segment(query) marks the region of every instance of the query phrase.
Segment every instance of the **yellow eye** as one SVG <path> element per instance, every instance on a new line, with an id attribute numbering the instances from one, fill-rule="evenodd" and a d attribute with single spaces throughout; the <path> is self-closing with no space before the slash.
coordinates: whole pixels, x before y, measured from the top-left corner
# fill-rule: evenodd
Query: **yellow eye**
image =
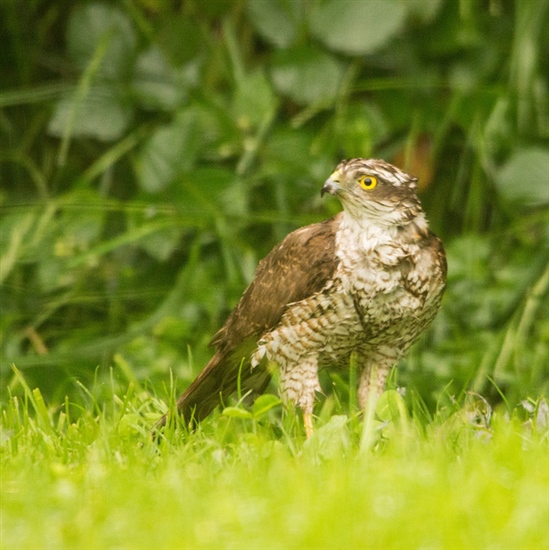
<path id="1" fill-rule="evenodd" d="M 364 189 L 366 190 L 370 190 L 374 189 L 377 185 L 377 179 L 375 176 L 371 175 L 364 175 L 366 176 L 361 176 L 358 181 L 360 186 Z"/>

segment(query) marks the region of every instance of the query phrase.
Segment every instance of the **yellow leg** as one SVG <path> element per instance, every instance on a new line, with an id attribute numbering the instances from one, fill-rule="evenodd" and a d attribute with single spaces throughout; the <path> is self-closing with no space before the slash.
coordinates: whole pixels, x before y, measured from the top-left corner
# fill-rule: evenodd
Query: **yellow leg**
<path id="1" fill-rule="evenodd" d="M 307 439 L 308 439 L 312 436 L 313 432 L 313 430 L 312 413 L 308 412 L 303 412 L 303 418 L 306 435 Z"/>
<path id="2" fill-rule="evenodd" d="M 371 449 L 376 438 L 375 429 L 375 410 L 379 395 L 371 394 L 367 398 L 364 408 L 363 425 L 361 437 L 360 448 L 361 452 L 366 452 Z"/>
<path id="3" fill-rule="evenodd" d="M 366 452 L 371 449 L 376 439 L 375 428 L 375 411 L 378 400 L 383 391 L 387 376 L 390 370 L 390 366 L 372 363 L 365 368 L 362 374 L 359 387 L 359 403 L 364 412 L 363 421 L 363 427 L 360 446 L 362 452 Z"/>

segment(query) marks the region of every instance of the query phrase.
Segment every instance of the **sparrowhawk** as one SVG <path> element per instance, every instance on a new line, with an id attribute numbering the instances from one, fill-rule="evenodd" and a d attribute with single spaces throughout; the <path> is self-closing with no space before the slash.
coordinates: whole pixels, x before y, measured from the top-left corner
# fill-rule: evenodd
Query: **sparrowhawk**
<path id="1" fill-rule="evenodd" d="M 239 388 L 256 396 L 264 391 L 270 379 L 271 365 L 276 365 L 280 373 L 279 389 L 282 399 L 302 409 L 307 436 L 312 432 L 312 417 L 315 392 L 320 390 L 318 371 L 323 368 L 349 368 L 351 353 L 355 355 L 360 374 L 358 396 L 361 408 L 381 394 L 389 372 L 431 322 L 439 309 L 446 280 L 446 259 L 441 241 L 430 231 L 417 194 L 417 179 L 382 160 L 357 158 L 342 161 L 323 186 L 321 193 L 336 195 L 344 210 L 330 219 L 301 228 L 291 233 L 259 263 L 254 279 L 210 344 L 217 350 L 208 364 L 178 400 L 178 409 L 187 422 L 200 421 Z"/>

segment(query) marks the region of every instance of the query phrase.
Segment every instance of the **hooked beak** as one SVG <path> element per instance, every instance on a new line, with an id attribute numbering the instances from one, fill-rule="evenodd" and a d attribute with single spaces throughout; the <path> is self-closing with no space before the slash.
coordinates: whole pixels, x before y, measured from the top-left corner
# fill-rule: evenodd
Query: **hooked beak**
<path id="1" fill-rule="evenodd" d="M 334 178 L 335 174 L 332 174 L 326 181 L 323 186 L 321 190 L 321 198 L 326 193 L 330 194 L 335 195 L 341 190 L 341 188 L 338 181 Z"/>

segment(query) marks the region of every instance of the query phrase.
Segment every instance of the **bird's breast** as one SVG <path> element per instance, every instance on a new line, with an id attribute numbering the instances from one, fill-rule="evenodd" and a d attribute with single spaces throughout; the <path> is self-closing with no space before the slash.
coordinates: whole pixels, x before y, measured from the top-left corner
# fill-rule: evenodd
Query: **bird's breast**
<path id="1" fill-rule="evenodd" d="M 407 338 L 412 342 L 433 318 L 439 307 L 444 285 L 444 270 L 437 258 L 428 247 L 423 247 L 418 244 L 404 244 L 392 241 L 384 242 L 373 248 L 359 249 L 352 246 L 339 250 L 342 257 L 339 269 L 342 290 L 351 296 L 365 332 L 365 340 L 378 342 L 383 339 L 387 342 Z"/>
<path id="2" fill-rule="evenodd" d="M 443 267 L 424 243 L 398 243 L 387 234 L 381 234 L 373 247 L 371 238 L 365 247 L 363 238 L 346 230 L 337 235 L 336 251 L 339 262 L 334 275 L 323 289 L 302 300 L 289 304 L 277 326 L 262 336 L 252 359 L 253 366 L 265 356 L 279 365 L 297 364 L 312 356 L 322 357 L 322 363 L 344 364 L 352 350 L 359 349 L 365 354 L 382 346 L 394 348 L 396 356 L 403 354 L 432 320 L 438 310 L 444 284 Z"/>

